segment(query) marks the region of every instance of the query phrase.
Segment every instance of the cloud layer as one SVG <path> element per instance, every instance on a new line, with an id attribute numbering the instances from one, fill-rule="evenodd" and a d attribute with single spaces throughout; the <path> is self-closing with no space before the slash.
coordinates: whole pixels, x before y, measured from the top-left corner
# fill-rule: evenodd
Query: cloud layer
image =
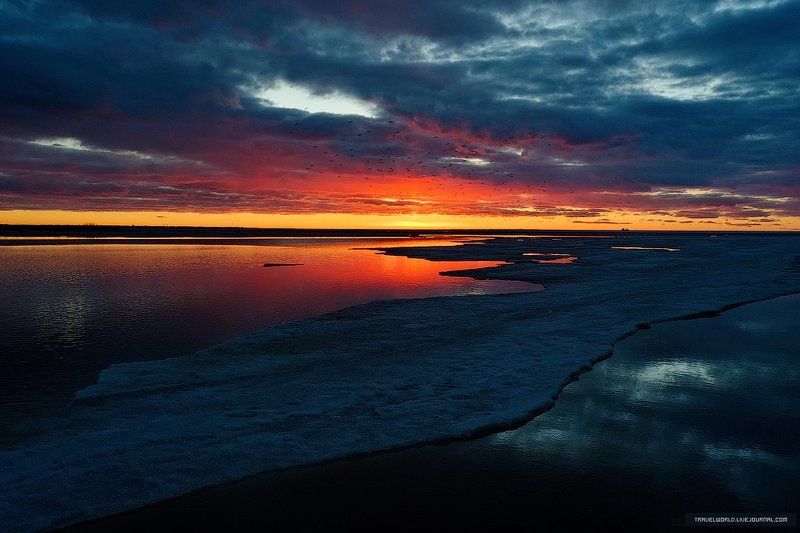
<path id="1" fill-rule="evenodd" d="M 309 1 L 197 2 L 170 0 L 133 2 L 0 0 L 0 209 L 150 210 L 276 213 L 431 213 L 530 217 L 566 216 L 592 223 L 625 211 L 649 220 L 700 221 L 775 227 L 800 214 L 800 31 L 800 2 L 768 0 L 703 2 L 660 1 L 426 2 Z"/>

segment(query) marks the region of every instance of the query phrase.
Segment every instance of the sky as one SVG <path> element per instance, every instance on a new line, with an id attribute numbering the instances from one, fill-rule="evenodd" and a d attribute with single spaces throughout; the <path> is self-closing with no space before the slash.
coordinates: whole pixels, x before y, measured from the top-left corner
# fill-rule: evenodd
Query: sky
<path id="1" fill-rule="evenodd" d="M 657 229 L 800 229 L 800 0 L 492 1 L 405 0 L 401 2 L 297 0 L 292 1 L 144 0 L 129 3 L 104 0 L 0 0 L 0 223 L 96 223 L 286 227 Z"/>

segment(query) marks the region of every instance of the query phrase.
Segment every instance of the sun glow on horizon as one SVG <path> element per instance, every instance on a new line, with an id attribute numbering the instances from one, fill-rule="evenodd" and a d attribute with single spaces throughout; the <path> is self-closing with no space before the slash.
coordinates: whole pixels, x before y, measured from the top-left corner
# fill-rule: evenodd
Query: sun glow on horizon
<path id="1" fill-rule="evenodd" d="M 618 230 L 622 228 L 637 230 L 770 231 L 800 231 L 800 216 L 777 220 L 777 226 L 749 225 L 733 220 L 662 221 L 652 220 L 648 214 L 620 212 L 586 219 L 563 216 L 488 216 L 407 213 L 403 214 L 311 213 L 295 214 L 273 214 L 238 212 L 218 213 L 150 211 L 83 211 L 61 210 L 0 210 L 0 224 L 41 225 L 115 225 L 160 226 L 237 227 L 293 229 L 459 229 L 506 230 L 519 229 L 568 230 Z"/>

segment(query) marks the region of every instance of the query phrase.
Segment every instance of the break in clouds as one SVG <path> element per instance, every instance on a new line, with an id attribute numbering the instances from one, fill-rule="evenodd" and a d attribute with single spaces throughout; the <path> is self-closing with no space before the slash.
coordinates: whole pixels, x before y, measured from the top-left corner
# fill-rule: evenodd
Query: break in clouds
<path id="1" fill-rule="evenodd" d="M 581 223 L 599 222 L 614 211 L 636 212 L 648 219 L 774 227 L 782 217 L 800 216 L 800 141 L 800 1 L 474 2 L 425 1 L 385 2 L 297 0 L 292 2 L 146 1 L 141 2 L 0 0 L 0 209 L 165 210 L 274 213 L 430 213 L 512 216 L 568 216 Z"/>

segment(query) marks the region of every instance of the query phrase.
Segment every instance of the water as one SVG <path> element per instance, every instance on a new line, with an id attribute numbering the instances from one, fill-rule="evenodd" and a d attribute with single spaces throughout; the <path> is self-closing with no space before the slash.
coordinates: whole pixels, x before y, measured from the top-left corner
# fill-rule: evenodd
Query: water
<path id="1" fill-rule="evenodd" d="M 469 442 L 424 447 L 256 476 L 83 526 L 87 529 L 123 529 L 216 527 L 321 530 L 352 528 L 406 530 L 420 526 L 516 528 L 554 530 L 576 524 L 592 530 L 681 530 L 687 513 L 799 512 L 800 501 L 800 371 L 800 296 L 791 296 L 734 309 L 718 317 L 658 324 L 618 343 L 614 355 L 565 388 L 555 407 L 522 427 Z"/>
<path id="2" fill-rule="evenodd" d="M 210 244 L 207 239 L 198 244 L 115 244 L 19 246 L 0 246 L 0 398 L 0 426 L 48 413 L 65 404 L 74 392 L 94 382 L 98 372 L 114 363 L 187 355 L 240 334 L 280 322 L 307 317 L 374 300 L 482 293 L 498 293 L 536 290 L 536 286 L 522 282 L 480 281 L 465 277 L 439 276 L 440 271 L 491 266 L 499 263 L 470 261 L 437 262 L 384 255 L 358 248 L 406 245 L 459 244 L 449 239 L 373 239 L 267 238 L 219 240 L 220 244 Z M 297 266 L 264 267 L 264 263 L 302 263 Z"/>

